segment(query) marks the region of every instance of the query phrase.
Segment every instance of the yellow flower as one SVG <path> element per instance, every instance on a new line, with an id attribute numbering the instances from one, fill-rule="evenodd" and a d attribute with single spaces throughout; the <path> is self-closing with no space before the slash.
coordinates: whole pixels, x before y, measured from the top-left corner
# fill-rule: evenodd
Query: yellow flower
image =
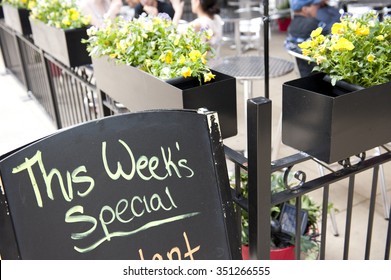
<path id="1" fill-rule="evenodd" d="M 172 62 L 172 60 L 173 54 L 171 50 L 169 50 L 166 52 L 165 61 L 166 63 L 171 64 Z"/>
<path id="2" fill-rule="evenodd" d="M 161 18 L 157 17 L 154 17 L 153 20 L 153 24 L 156 25 L 160 25 L 162 22 Z"/>
<path id="3" fill-rule="evenodd" d="M 365 26 L 361 27 L 357 28 L 358 29 L 354 32 L 358 35 L 364 36 L 368 35 L 370 31 L 369 28 L 370 27 Z"/>
<path id="4" fill-rule="evenodd" d="M 215 78 L 215 75 L 210 72 L 206 73 L 204 75 L 204 81 L 205 83 L 210 81 Z"/>
<path id="5" fill-rule="evenodd" d="M 373 54 L 369 54 L 367 57 L 368 62 L 373 62 L 375 60 L 375 56 Z"/>
<path id="6" fill-rule="evenodd" d="M 201 52 L 198 50 L 192 50 L 189 54 L 190 59 L 194 62 L 198 60 L 201 56 Z"/>
<path id="7" fill-rule="evenodd" d="M 340 38 L 335 44 L 331 46 L 331 50 L 338 51 L 349 50 L 349 51 L 354 49 L 354 45 L 350 41 L 345 38 Z"/>
<path id="8" fill-rule="evenodd" d="M 333 34 L 343 34 L 345 30 L 345 26 L 341 23 L 334 23 L 332 27 L 331 32 Z"/>
<path id="9" fill-rule="evenodd" d="M 318 36 L 322 33 L 323 29 L 320 27 L 318 27 L 318 28 L 312 31 L 311 34 L 311 38 L 314 38 Z"/>
<path id="10" fill-rule="evenodd" d="M 179 60 L 179 64 L 184 64 L 186 61 L 186 59 L 184 55 L 182 54 L 181 53 Z"/>
<path id="11" fill-rule="evenodd" d="M 172 62 L 173 54 L 171 50 L 168 50 L 166 53 L 162 53 L 159 58 L 160 61 L 165 62 L 169 64 L 173 63 Z"/>
<path id="12" fill-rule="evenodd" d="M 311 50 L 306 49 L 302 49 L 302 54 L 305 56 L 309 56 L 311 52 L 309 51 Z"/>
<path id="13" fill-rule="evenodd" d="M 71 10 L 70 8 L 70 15 L 71 21 L 75 21 L 79 19 L 80 15 L 80 14 L 76 9 L 72 8 Z"/>
<path id="14" fill-rule="evenodd" d="M 27 8 L 28 10 L 32 10 L 35 6 L 36 8 L 36 4 L 37 5 L 35 1 L 29 1 Z"/>
<path id="15" fill-rule="evenodd" d="M 205 64 L 207 63 L 206 57 L 208 52 L 206 51 L 203 55 L 202 53 L 201 60 L 204 65 Z"/>
<path id="16" fill-rule="evenodd" d="M 325 36 L 324 35 L 320 35 L 316 38 L 316 42 L 319 44 L 322 44 L 324 42 L 325 38 Z"/>
<path id="17" fill-rule="evenodd" d="M 382 41 L 384 40 L 384 36 L 382 35 L 378 35 L 376 38 L 377 40 Z"/>
<path id="18" fill-rule="evenodd" d="M 298 46 L 302 49 L 307 49 L 311 47 L 311 41 L 305 41 L 302 43 L 298 44 Z"/>
<path id="19" fill-rule="evenodd" d="M 191 76 L 192 72 L 193 71 L 189 68 L 191 67 L 184 67 L 181 72 L 182 76 L 186 78 Z"/>
<path id="20" fill-rule="evenodd" d="M 70 26 L 71 24 L 70 19 L 69 21 L 68 17 L 65 17 L 64 19 L 63 17 L 62 24 L 66 26 Z"/>

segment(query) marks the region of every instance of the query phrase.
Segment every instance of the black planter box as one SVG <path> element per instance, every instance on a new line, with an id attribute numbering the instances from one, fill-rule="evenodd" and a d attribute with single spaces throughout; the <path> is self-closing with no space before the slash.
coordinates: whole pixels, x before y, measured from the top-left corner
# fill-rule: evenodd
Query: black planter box
<path id="1" fill-rule="evenodd" d="M 4 20 L 6 25 L 17 32 L 23 35 L 29 35 L 32 33 L 29 18 L 30 11 L 26 9 L 22 8 L 17 8 L 8 4 L 3 4 L 3 6 Z"/>
<path id="2" fill-rule="evenodd" d="M 197 79 L 177 79 L 167 82 L 157 78 L 148 73 L 131 66 L 116 64 L 115 61 L 106 57 L 92 59 L 93 63 L 94 73 L 98 89 L 102 91 L 118 102 L 122 103 L 125 107 L 131 111 L 139 111 L 155 109 L 191 109 L 206 108 L 211 111 L 217 111 L 221 128 L 223 138 L 234 136 L 237 134 L 236 78 L 214 71 L 212 72 L 217 76 L 214 80 L 205 84 L 201 85 Z"/>
<path id="3" fill-rule="evenodd" d="M 323 80 L 325 74 L 319 73 L 311 76 L 283 83 L 283 108 L 282 131 L 282 143 L 304 152 L 327 163 L 337 162 L 391 141 L 391 83 L 384 84 L 360 90 L 352 91 L 342 94 L 340 89 L 331 86 L 331 84 Z"/>
<path id="4" fill-rule="evenodd" d="M 4 7 L 0 6 L 0 19 L 4 18 L 3 8 Z"/>
<path id="5" fill-rule="evenodd" d="M 80 42 L 83 39 L 87 39 L 88 37 L 86 32 L 87 28 L 67 29 L 66 30 L 53 27 L 46 24 L 38 20 L 30 18 L 33 38 L 35 44 L 43 50 L 68 67 L 75 67 L 88 64 L 91 64 L 91 59 L 86 49 L 87 45 Z"/>

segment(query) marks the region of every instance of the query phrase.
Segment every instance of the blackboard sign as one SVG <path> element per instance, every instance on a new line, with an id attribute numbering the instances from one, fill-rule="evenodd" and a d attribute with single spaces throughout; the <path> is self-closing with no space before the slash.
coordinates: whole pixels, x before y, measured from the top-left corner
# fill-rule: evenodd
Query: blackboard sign
<path id="1" fill-rule="evenodd" d="M 17 244 L 18 256 L 22 259 L 230 259 L 240 259 L 240 244 L 235 219 L 217 114 L 208 112 L 201 114 L 194 111 L 169 110 L 125 114 L 83 124 L 60 132 L 29 145 L 0 161 L 0 174 L 5 196 L 7 211 L 2 209 L 1 226 L 7 227 L 7 234 L 12 230 Z M 12 245 L 3 243 L 0 248 L 8 248 L 2 252 L 3 259 L 13 258 Z M 9 210 L 10 215 L 3 216 Z"/>

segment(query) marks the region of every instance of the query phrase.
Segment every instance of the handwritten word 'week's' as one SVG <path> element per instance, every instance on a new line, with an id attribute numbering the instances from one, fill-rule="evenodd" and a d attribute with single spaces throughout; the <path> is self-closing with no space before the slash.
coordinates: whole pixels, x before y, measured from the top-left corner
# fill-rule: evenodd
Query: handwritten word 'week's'
<path id="1" fill-rule="evenodd" d="M 106 173 L 110 179 L 115 180 L 122 178 L 126 180 L 132 180 L 136 174 L 141 180 L 148 181 L 153 179 L 162 181 L 169 177 L 176 176 L 179 178 L 193 178 L 194 172 L 188 165 L 187 159 L 182 158 L 175 162 L 172 159 L 172 151 L 170 147 L 160 147 L 161 157 L 155 156 L 148 157 L 144 155 L 136 158 L 132 150 L 122 139 L 117 140 L 122 146 L 126 152 L 130 161 L 130 165 L 126 170 L 120 161 L 115 162 L 117 170 L 113 171 L 108 161 L 107 146 L 106 142 L 102 142 L 102 162 Z M 63 177 L 61 173 L 57 168 L 52 168 L 48 173 L 42 158 L 42 152 L 38 150 L 34 156 L 30 158 L 26 158 L 25 162 L 14 168 L 11 173 L 15 174 L 27 170 L 36 200 L 38 206 L 43 208 L 43 203 L 41 189 L 37 182 L 36 176 L 39 175 L 34 172 L 33 167 L 37 164 L 45 184 L 47 197 L 54 201 L 52 186 L 53 178 L 56 177 L 58 182 L 64 199 L 69 202 L 73 200 L 74 194 L 73 185 L 82 184 L 84 191 L 77 191 L 77 195 L 81 197 L 86 197 L 95 188 L 95 181 L 92 177 L 87 175 L 87 169 L 84 164 L 76 168 L 71 172 L 66 170 L 66 179 L 67 185 L 65 186 Z M 178 152 L 180 147 L 177 141 L 175 145 Z M 163 173 L 158 175 L 158 170 Z"/>

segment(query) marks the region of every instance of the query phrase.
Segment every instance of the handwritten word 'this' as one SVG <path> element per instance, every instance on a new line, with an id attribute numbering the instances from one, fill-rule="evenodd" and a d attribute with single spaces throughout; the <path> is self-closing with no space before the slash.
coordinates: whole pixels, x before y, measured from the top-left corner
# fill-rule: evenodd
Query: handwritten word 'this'
<path id="1" fill-rule="evenodd" d="M 109 162 L 108 150 L 106 142 L 102 142 L 102 161 L 104 169 L 111 180 L 117 180 L 120 178 L 127 180 L 132 180 L 137 174 L 139 178 L 145 181 L 153 179 L 161 181 L 169 177 L 176 176 L 179 178 L 190 178 L 194 175 L 194 171 L 188 166 L 187 159 L 181 158 L 177 161 L 172 160 L 172 151 L 170 147 L 160 147 L 160 157 L 156 156 L 152 156 L 149 158 L 144 155 L 136 158 L 131 148 L 123 140 L 117 140 L 123 148 L 125 153 L 130 161 L 130 165 L 125 168 L 121 162 L 115 159 L 115 164 Z M 38 206 L 43 207 L 42 193 L 44 192 L 38 182 L 38 178 L 43 180 L 48 198 L 54 201 L 53 187 L 52 185 L 53 181 L 57 181 L 63 197 L 65 201 L 69 202 L 73 200 L 74 196 L 74 185 L 78 185 L 79 189 L 76 193 L 79 197 L 85 197 L 95 188 L 95 179 L 88 175 L 88 171 L 86 165 L 80 165 L 72 171 L 66 170 L 64 180 L 62 172 L 56 168 L 48 170 L 45 165 L 43 159 L 42 152 L 38 150 L 34 156 L 30 158 L 26 158 L 24 162 L 12 170 L 13 175 L 25 171 L 28 173 Z M 180 152 L 180 146 L 176 141 L 176 150 Z M 39 171 L 34 170 L 34 166 L 38 166 Z M 114 165 L 117 167 L 116 171 L 112 171 Z"/>

